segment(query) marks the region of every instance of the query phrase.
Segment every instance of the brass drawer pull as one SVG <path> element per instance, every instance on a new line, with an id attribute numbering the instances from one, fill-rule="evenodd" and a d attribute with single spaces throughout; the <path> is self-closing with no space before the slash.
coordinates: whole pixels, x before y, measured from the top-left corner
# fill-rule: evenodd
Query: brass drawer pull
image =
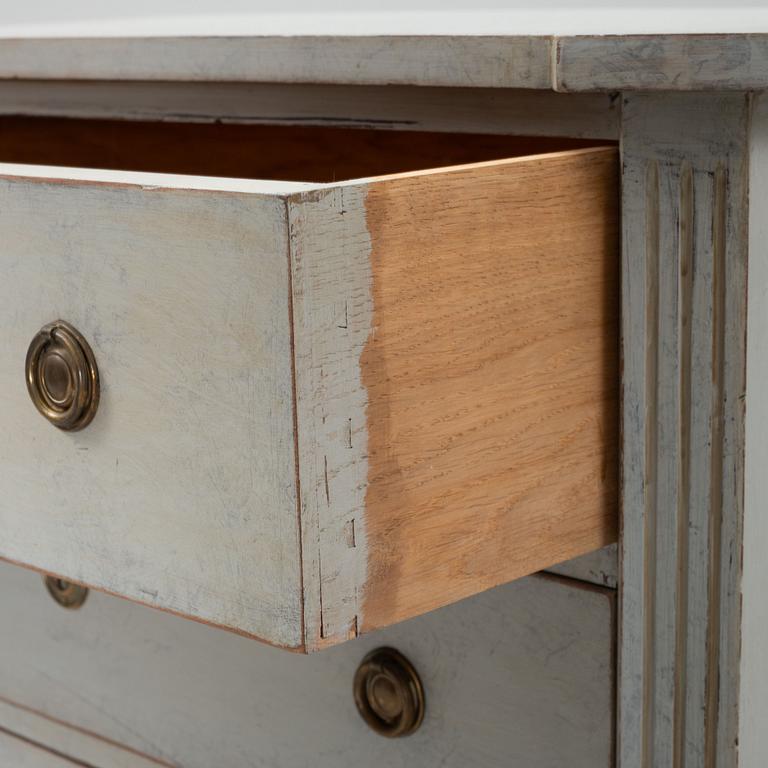
<path id="1" fill-rule="evenodd" d="M 67 581 L 53 576 L 44 576 L 44 582 L 48 591 L 54 600 L 60 605 L 69 609 L 75 609 L 81 607 L 87 598 L 89 590 L 85 587 Z"/>
<path id="2" fill-rule="evenodd" d="M 30 343 L 26 358 L 26 379 L 28 391 L 37 410 L 55 426 L 63 430 L 72 431 L 80 430 L 89 424 L 95 415 L 99 401 L 99 373 L 92 350 L 82 335 L 72 325 L 60 320 L 43 327 Z"/>
<path id="3" fill-rule="evenodd" d="M 400 737 L 408 735 L 417 730 L 423 719 L 425 704 L 422 684 L 416 670 L 404 656 L 392 648 L 379 648 L 369 653 L 361 662 L 354 679 L 354 697 L 358 710 L 365 721 L 375 732 L 387 737 Z"/>

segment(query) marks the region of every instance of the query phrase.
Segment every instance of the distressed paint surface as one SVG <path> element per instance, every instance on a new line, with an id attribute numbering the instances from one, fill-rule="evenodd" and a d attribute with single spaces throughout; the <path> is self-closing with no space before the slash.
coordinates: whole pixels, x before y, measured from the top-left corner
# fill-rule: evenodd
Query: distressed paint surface
<path id="1" fill-rule="evenodd" d="M 302 37 L 278 36 L 170 38 L 166 37 L 65 39 L 30 39 L 0 40 L 0 77 L 4 79 L 129 80 L 241 81 L 310 83 L 323 82 L 367 84 L 407 85 L 545 88 L 550 87 L 551 39 L 546 37 L 517 37 L 375 36 L 318 36 Z"/>
<path id="2" fill-rule="evenodd" d="M 742 525 L 746 275 L 748 98 L 744 95 L 640 95 L 625 96 L 623 111 L 623 427 L 621 579 L 622 598 L 619 751 L 622 768 L 659 768 L 670 766 L 733 768 L 737 763 L 737 719 Z"/>
<path id="3" fill-rule="evenodd" d="M 76 764 L 69 760 L 53 753 L 45 748 L 28 742 L 0 729 L 0 759 L 7 765 L 11 765 L 15 768 L 77 768 Z"/>
<path id="4" fill-rule="evenodd" d="M 4 618 L 0 653 L 0 695 L 175 765 L 191 768 L 332 768 L 356 765 L 396 768 L 442 765 L 446 768 L 560 768 L 613 768 L 614 592 L 560 579 L 530 577 L 364 638 L 307 656 L 292 654 L 101 594 L 93 594 L 79 611 L 64 611 L 50 599 L 38 576 L 0 563 L 0 612 Z M 413 662 L 425 684 L 427 708 L 423 725 L 412 737 L 392 740 L 373 734 L 356 712 L 351 689 L 354 672 L 365 653 L 381 645 L 395 646 Z"/>
<path id="5" fill-rule="evenodd" d="M 279 645 L 301 646 L 301 605 L 289 338 L 287 230 L 283 202 L 277 197 L 88 183 L 64 177 L 59 181 L 12 178 L 0 179 L 0 265 L 0 387 L 5 395 L 0 421 L 0 484 L 5 489 L 0 504 L 0 556 L 208 622 L 227 626 Z M 35 411 L 25 388 L 24 363 L 27 346 L 41 326 L 62 317 L 82 331 L 93 348 L 101 373 L 102 399 L 94 422 L 80 434 L 59 432 Z M 173 179 L 153 176 L 156 186 L 173 185 Z"/>
<path id="6" fill-rule="evenodd" d="M 370 251 L 370 237 L 365 217 L 366 186 L 342 186 L 296 196 L 288 201 L 291 253 L 298 427 L 297 431 L 303 543 L 306 639 L 308 650 L 357 636 L 362 588 L 367 579 L 368 555 L 365 516 L 365 497 L 368 473 L 368 395 L 361 378 L 359 360 L 372 329 L 371 264 L 366 256 Z"/>
<path id="7" fill-rule="evenodd" d="M 29 752 L 36 754 L 46 768 L 53 768 L 62 764 L 68 766 L 118 768 L 169 768 L 169 764 L 145 756 L 133 750 L 54 718 L 41 716 L 37 711 L 9 702 L 0 695 L 0 734 L 13 734 L 22 744 L 18 745 L 20 752 L 26 742 Z M 19 763 L 10 751 L 5 751 L 0 741 L 0 764 L 13 768 L 18 768 Z"/>
<path id="8" fill-rule="evenodd" d="M 550 573 L 560 575 L 590 583 L 612 588 L 617 588 L 619 567 L 618 560 L 618 547 L 615 543 L 562 563 L 557 564 L 546 569 Z"/>
<path id="9" fill-rule="evenodd" d="M 499 88 L 383 86 L 271 83 L 84 81 L 48 81 L 0 80 L 0 114 L 144 120 L 203 121 L 297 125 L 335 125 L 386 130 L 418 130 L 603 139 L 616 140 L 619 134 L 620 101 L 609 94 L 562 94 L 549 91 Z"/>
<path id="10" fill-rule="evenodd" d="M 585 29 L 584 35 L 567 35 L 551 21 L 543 24 L 538 35 L 512 34 L 389 35 L 369 34 L 323 35 L 304 34 L 260 35 L 207 36 L 204 30 L 187 37 L 137 36 L 78 36 L 0 39 L 0 80 L 68 80 L 284 83 L 529 89 L 583 92 L 635 90 L 695 91 L 700 90 L 758 90 L 768 87 L 768 33 L 696 34 L 605 34 Z"/>
<path id="11" fill-rule="evenodd" d="M 566 37 L 557 40 L 555 89 L 562 91 L 655 91 L 740 90 L 760 89 L 768 87 L 768 34 L 657 35 L 596 36 Z"/>

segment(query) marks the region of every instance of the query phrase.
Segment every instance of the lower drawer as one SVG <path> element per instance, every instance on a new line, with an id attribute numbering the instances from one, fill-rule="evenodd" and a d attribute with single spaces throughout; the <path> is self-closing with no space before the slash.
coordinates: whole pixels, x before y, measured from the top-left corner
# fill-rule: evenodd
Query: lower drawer
<path id="1" fill-rule="evenodd" d="M 343 768 L 347 766 L 475 768 L 607 768 L 613 764 L 614 656 L 615 591 L 557 577 L 533 576 L 313 656 L 297 656 L 167 614 L 93 592 L 79 610 L 64 610 L 50 599 L 38 575 L 7 565 L 0 565 L 0 610 L 5 628 L 0 638 L 0 696 L 55 719 L 61 720 L 167 763 L 184 767 Z M 423 681 L 427 710 L 421 727 L 409 737 L 388 740 L 371 731 L 359 716 L 352 697 L 352 680 L 362 657 L 379 644 L 396 648 L 410 659 Z M 77 741 L 69 738 L 59 750 L 91 765 L 93 754 L 75 754 Z M 48 720 L 26 716 L 17 718 L 14 727 L 29 729 Z M 20 735 L 33 740 L 41 734 L 29 732 Z"/>

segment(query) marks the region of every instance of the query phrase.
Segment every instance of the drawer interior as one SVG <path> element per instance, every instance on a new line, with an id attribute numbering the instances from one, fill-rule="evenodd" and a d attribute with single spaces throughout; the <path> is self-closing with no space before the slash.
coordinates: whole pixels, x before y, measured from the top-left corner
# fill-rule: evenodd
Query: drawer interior
<path id="1" fill-rule="evenodd" d="M 0 162 L 26 164 L 225 177 L 325 183 L 404 172 L 605 145 L 605 141 L 551 137 L 527 137 L 487 134 L 388 130 L 379 128 L 143 121 L 8 116 L 0 117 Z"/>

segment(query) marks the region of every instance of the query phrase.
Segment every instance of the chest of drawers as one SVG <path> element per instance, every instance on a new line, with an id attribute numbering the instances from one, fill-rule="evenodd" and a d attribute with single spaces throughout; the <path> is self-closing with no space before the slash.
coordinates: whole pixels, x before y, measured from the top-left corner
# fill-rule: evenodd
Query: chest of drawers
<path id="1" fill-rule="evenodd" d="M 262 32 L 258 35 L 20 39 L 0 42 L 0 391 L 1 557 L 94 589 L 79 611 L 64 612 L 49 599 L 37 577 L 8 565 L 1 578 L 11 627 L 0 682 L 0 753 L 106 765 L 157 759 L 179 765 L 485 765 L 751 768 L 765 764 L 761 730 L 768 709 L 763 504 L 767 285 L 765 238 L 768 41 L 764 35 L 577 35 L 325 36 Z M 395 645 L 420 673 L 427 706 L 420 729 L 406 739 L 382 740 L 356 716 L 351 688 L 355 668 L 370 650 Z M 36 411 L 28 392 L 55 410 L 83 406 L 58 429 Z M 168 616 L 103 595 L 105 591 L 182 616 Z M 322 651 L 305 659 L 251 640 L 300 651 Z M 586 554 L 619 537 L 618 550 Z M 69 671 L 56 649 L 75 659 Z"/>

